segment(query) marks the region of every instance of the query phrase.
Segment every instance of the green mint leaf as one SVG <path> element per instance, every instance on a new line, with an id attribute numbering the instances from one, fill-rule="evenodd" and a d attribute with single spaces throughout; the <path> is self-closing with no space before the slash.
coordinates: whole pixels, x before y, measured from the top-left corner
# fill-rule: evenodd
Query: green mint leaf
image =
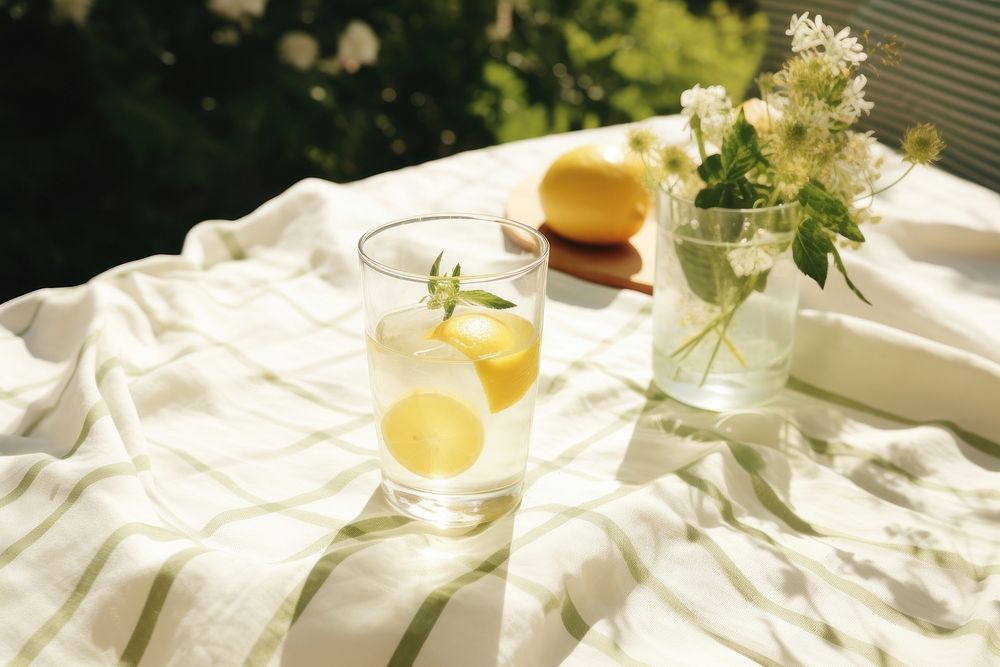
<path id="1" fill-rule="evenodd" d="M 695 198 L 695 206 L 699 208 L 752 208 L 758 196 L 753 184 L 743 179 L 731 182 L 723 182 L 708 186 L 700 191 Z"/>
<path id="2" fill-rule="evenodd" d="M 722 170 L 722 180 L 733 181 L 742 178 L 763 159 L 756 130 L 746 119 L 741 109 L 735 122 L 723 140 L 720 157 Z"/>
<path id="3" fill-rule="evenodd" d="M 441 275 L 440 266 L 443 255 L 443 250 L 435 260 L 429 272 L 428 288 L 429 296 L 425 296 L 420 299 L 420 303 L 426 303 L 428 309 L 432 310 L 441 309 L 445 312 L 442 319 L 446 320 L 452 317 L 459 303 L 464 303 L 483 306 L 495 309 L 505 309 L 515 307 L 515 304 L 484 290 L 460 290 L 461 264 L 456 264 L 450 275 L 446 272 Z"/>
<path id="4" fill-rule="evenodd" d="M 718 184 L 708 186 L 697 193 L 695 200 L 695 206 L 699 208 L 714 208 L 724 206 L 723 202 L 726 198 L 728 189 L 726 183 L 716 183 Z"/>
<path id="5" fill-rule="evenodd" d="M 802 187 L 798 194 L 798 199 L 808 215 L 829 229 L 848 239 L 859 243 L 866 241 L 859 227 L 851 218 L 845 204 L 837 197 L 829 192 L 819 181 L 812 179 L 809 183 Z"/>
<path id="6" fill-rule="evenodd" d="M 439 276 L 440 265 L 443 255 L 443 249 L 433 263 L 430 270 L 429 275 L 431 278 L 428 282 L 427 288 L 429 294 L 433 295 L 436 289 L 436 285 L 437 281 L 432 278 Z"/>
<path id="7" fill-rule="evenodd" d="M 516 304 L 484 290 L 475 289 L 477 290 L 463 290 L 457 293 L 458 299 L 463 302 L 469 304 L 478 305 L 493 309 L 506 309 L 514 307 Z"/>
<path id="8" fill-rule="evenodd" d="M 697 169 L 698 174 L 704 182 L 710 185 L 722 181 L 723 171 L 721 156 L 714 154 L 707 157 Z"/>
<path id="9" fill-rule="evenodd" d="M 835 246 L 833 246 L 832 251 L 835 264 L 837 268 L 843 276 L 847 285 L 852 291 L 857 296 L 864 302 L 869 305 L 873 305 L 869 301 L 849 278 L 841 257 Z"/>
<path id="10" fill-rule="evenodd" d="M 836 250 L 827 230 L 815 218 L 807 217 L 802 221 L 797 230 L 793 243 L 793 258 L 796 264 L 803 273 L 815 280 L 820 287 L 824 287 L 828 271 L 828 254 Z"/>

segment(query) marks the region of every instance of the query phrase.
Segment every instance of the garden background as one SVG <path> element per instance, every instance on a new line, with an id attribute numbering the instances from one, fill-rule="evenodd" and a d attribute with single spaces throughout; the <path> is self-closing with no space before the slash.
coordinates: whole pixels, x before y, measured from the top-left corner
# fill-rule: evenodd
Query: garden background
<path id="1" fill-rule="evenodd" d="M 156 253 L 178 253 L 186 231 L 199 220 L 237 218 L 309 175 L 344 182 L 474 148 L 550 133 L 631 121 L 678 111 L 680 93 L 695 83 L 725 85 L 730 91 L 746 90 L 763 52 L 767 22 L 751 1 L 651 0 L 430 0 L 394 3 L 240 0 L 157 3 L 128 0 L 0 0 L 0 302 L 40 287 L 77 284 L 112 266 Z"/>

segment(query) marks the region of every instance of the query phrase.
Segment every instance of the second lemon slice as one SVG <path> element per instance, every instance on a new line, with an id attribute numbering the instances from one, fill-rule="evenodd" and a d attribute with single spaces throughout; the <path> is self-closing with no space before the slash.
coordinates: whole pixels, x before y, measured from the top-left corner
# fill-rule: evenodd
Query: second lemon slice
<path id="1" fill-rule="evenodd" d="M 429 478 L 447 478 L 455 476 L 471 467 L 477 460 L 483 449 L 484 433 L 482 424 L 472 408 L 456 398 L 434 391 L 420 390 L 407 395 L 391 406 L 382 419 L 381 430 L 386 448 L 399 463 L 415 474 Z"/>
<path id="2" fill-rule="evenodd" d="M 497 413 L 516 403 L 528 392 L 538 375 L 539 359 L 539 338 L 533 325 L 522 317 L 508 313 L 469 312 L 461 314 L 444 321 L 428 333 L 428 337 L 449 344 L 473 361 L 491 412 Z"/>

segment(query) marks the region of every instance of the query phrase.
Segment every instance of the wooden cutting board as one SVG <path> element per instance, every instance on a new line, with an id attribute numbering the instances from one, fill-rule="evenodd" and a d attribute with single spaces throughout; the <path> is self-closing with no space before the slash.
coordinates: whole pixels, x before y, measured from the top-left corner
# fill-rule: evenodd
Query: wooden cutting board
<path id="1" fill-rule="evenodd" d="M 630 289 L 652 295 L 654 277 L 654 267 L 656 231 L 654 206 L 640 231 L 626 244 L 610 246 L 591 246 L 577 243 L 564 239 L 553 232 L 547 225 L 538 192 L 544 173 L 539 173 L 522 181 L 511 191 L 506 208 L 506 217 L 538 229 L 550 242 L 549 267 L 585 280 L 618 288 Z"/>

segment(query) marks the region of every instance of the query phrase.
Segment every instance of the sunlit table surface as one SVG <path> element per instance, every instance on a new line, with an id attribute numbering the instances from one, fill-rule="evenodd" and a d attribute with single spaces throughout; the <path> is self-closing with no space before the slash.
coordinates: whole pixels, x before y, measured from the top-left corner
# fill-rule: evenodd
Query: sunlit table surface
<path id="1" fill-rule="evenodd" d="M 693 410 L 665 397 L 651 382 L 651 298 L 600 287 L 554 272 L 550 275 L 538 398 L 524 500 L 513 514 L 475 530 L 444 532 L 395 516 L 381 496 L 364 349 L 356 243 L 363 230 L 393 218 L 443 209 L 501 214 L 510 189 L 574 144 L 623 140 L 624 128 L 614 127 L 498 146 L 343 185 L 305 180 L 240 221 L 206 221 L 192 228 L 181 256 L 156 256 L 116 268 L 77 288 L 37 291 L 0 308 L 0 664 L 359 665 L 998 664 L 1000 653 L 1000 196 L 937 170 L 921 168 L 875 203 L 884 222 L 868 228 L 865 248 L 846 254 L 847 268 L 875 306 L 863 305 L 832 275 L 825 292 L 804 280 L 791 380 L 783 393 L 763 407 L 718 414 Z M 665 136 L 683 137 L 683 120 L 671 116 L 652 123 Z M 888 178 L 901 169 L 889 155 Z"/>

